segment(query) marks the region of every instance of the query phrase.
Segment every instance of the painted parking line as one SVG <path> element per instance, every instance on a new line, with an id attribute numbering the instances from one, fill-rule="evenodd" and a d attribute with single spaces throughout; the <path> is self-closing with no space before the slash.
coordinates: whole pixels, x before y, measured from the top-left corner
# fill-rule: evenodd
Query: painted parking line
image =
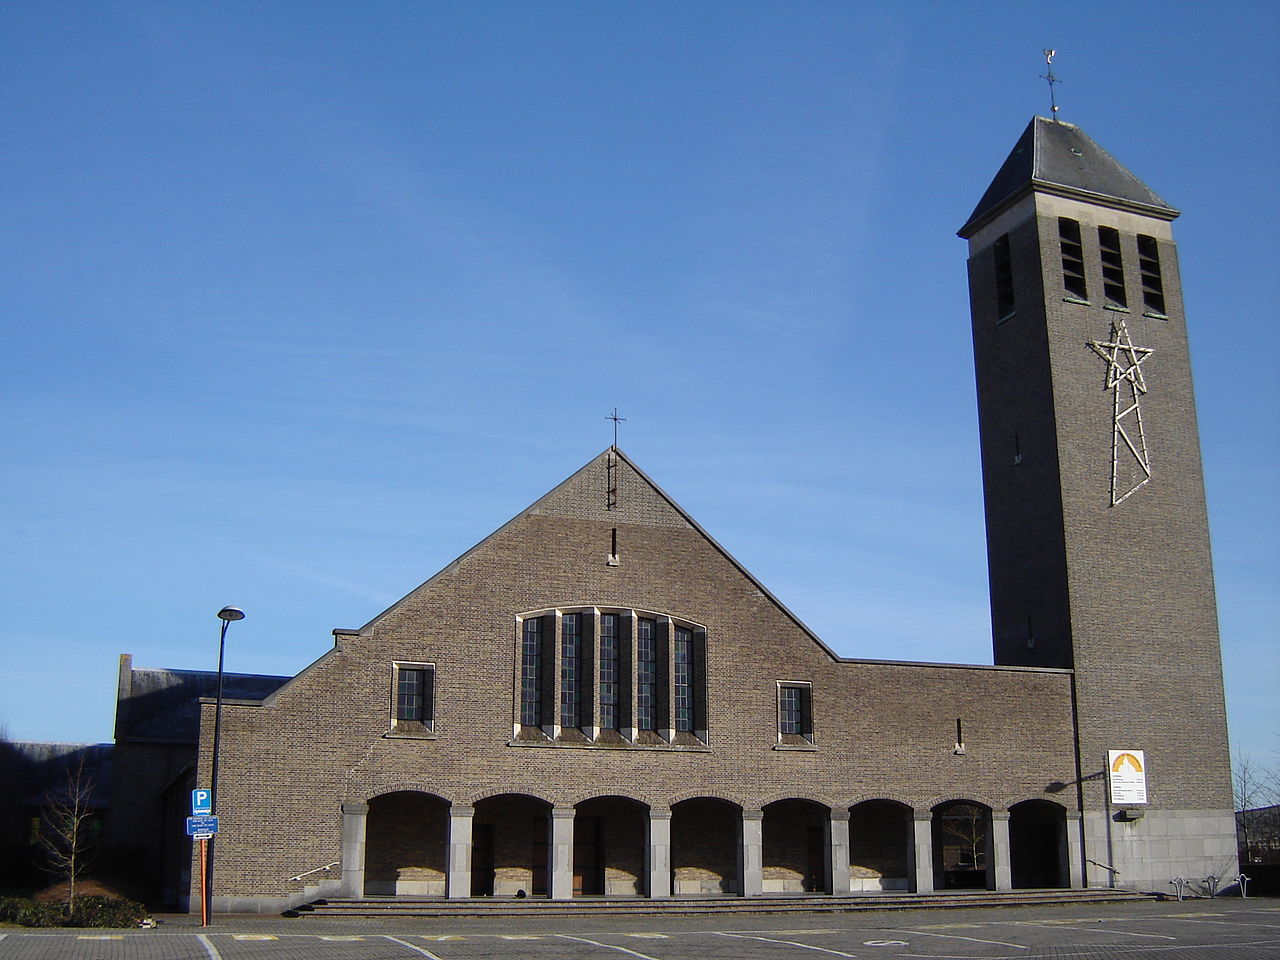
<path id="1" fill-rule="evenodd" d="M 1164 935 L 1150 934 L 1119 930 L 1114 930 L 1101 927 L 1080 927 L 1067 924 L 1081 921 L 988 921 L 994 924 L 1034 927 L 1039 927 L 1043 929 L 1068 930 L 1083 932 L 1110 934 L 1118 936 L 1126 936 L 1177 941 L 1177 937 Z"/>
<path id="2" fill-rule="evenodd" d="M 561 934 L 555 934 L 556 937 L 567 940 L 590 944 L 595 946 L 620 952 L 642 960 L 658 960 L 648 955 L 643 954 L 625 947 L 613 945 L 590 939 L 581 937 Z"/>
<path id="3" fill-rule="evenodd" d="M 1262 923 L 1246 921 L 1229 920 L 1215 920 L 1203 919 L 1201 914 L 1194 917 L 1172 916 L 1163 919 L 1168 919 L 1181 922 L 1218 925 L 1261 927 L 1265 929 L 1280 930 L 1280 924 L 1274 923 Z M 1224 916 L 1221 914 L 1202 915 L 1205 916 Z"/>
<path id="4" fill-rule="evenodd" d="M 279 939 L 277 936 L 268 934 L 232 934 L 234 940 L 241 941 L 274 941 Z"/>
<path id="5" fill-rule="evenodd" d="M 222 960 L 221 955 L 206 934 L 197 934 L 197 939 L 211 960 Z"/>
<path id="6" fill-rule="evenodd" d="M 884 928 L 880 932 L 925 936 L 1004 946 L 1020 949 L 1030 949 L 1027 945 L 995 940 L 990 940 L 954 934 L 946 934 L 927 932 L 919 929 L 911 930 Z M 980 926 L 976 924 L 955 924 L 951 927 L 967 927 Z"/>
<path id="7" fill-rule="evenodd" d="M 801 942 L 751 935 L 721 932 L 717 932 L 716 935 L 726 937 L 787 945 L 847 958 L 856 958 L 857 955 Z"/>
<path id="8" fill-rule="evenodd" d="M 399 938 L 389 935 L 382 935 L 382 938 L 401 945 L 418 954 L 426 957 L 430 960 L 443 960 L 439 956 L 424 948 L 415 945 Z"/>

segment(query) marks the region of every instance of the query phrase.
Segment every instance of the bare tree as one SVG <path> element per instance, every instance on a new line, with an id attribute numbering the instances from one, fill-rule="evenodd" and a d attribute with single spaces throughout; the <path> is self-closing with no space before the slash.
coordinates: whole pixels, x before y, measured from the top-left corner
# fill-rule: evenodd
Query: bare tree
<path id="1" fill-rule="evenodd" d="M 979 869 L 985 867 L 985 852 L 987 840 L 987 825 L 985 811 L 976 805 L 960 803 L 953 806 L 943 814 L 941 824 L 944 837 L 950 839 L 952 843 L 943 842 L 947 846 L 957 845 L 964 850 L 959 865 Z"/>
<path id="2" fill-rule="evenodd" d="M 46 793 L 41 827 L 38 836 L 48 871 L 57 878 L 68 882 L 67 913 L 74 911 L 77 882 L 84 874 L 91 862 L 96 834 L 92 803 L 95 786 L 91 773 L 87 769 L 82 755 L 74 766 L 68 765 L 65 774 L 65 784 L 58 788 L 52 788 Z"/>
<path id="3" fill-rule="evenodd" d="M 1276 840 L 1277 803 L 1280 803 L 1280 778 L 1275 770 L 1264 767 L 1247 754 L 1237 753 L 1233 760 L 1233 790 L 1236 809 L 1241 862 L 1255 862 L 1264 858 L 1264 853 L 1274 847 Z"/>

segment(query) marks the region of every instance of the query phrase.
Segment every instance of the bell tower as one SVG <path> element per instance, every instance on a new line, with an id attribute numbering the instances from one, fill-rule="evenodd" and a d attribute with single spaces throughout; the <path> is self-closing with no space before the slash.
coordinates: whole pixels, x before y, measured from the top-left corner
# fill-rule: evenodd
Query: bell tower
<path id="1" fill-rule="evenodd" d="M 995 656 L 997 664 L 1072 668 L 1074 674 L 1080 783 L 1057 786 L 1057 801 L 1082 810 L 1087 883 L 1166 891 L 1172 877 L 1234 876 L 1238 872 L 1218 628 L 1195 407 L 1172 221 L 1177 212 L 1075 125 L 1037 117 L 1028 126 L 958 235 L 967 240 Z M 1143 751 L 1147 803 L 1114 803 L 1108 789 L 1108 751 Z"/>

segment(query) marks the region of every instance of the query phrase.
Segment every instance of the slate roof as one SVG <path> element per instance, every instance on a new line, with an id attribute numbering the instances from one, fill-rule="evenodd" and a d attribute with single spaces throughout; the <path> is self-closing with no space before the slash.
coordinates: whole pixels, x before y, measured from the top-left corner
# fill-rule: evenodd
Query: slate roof
<path id="1" fill-rule="evenodd" d="M 136 738 L 195 742 L 198 734 L 199 718 L 199 698 L 217 696 L 217 672 L 167 669 L 132 669 L 130 676 L 129 695 L 117 707 L 126 713 L 117 731 L 117 739 Z M 290 677 L 224 673 L 223 700 L 262 700 L 288 681 Z"/>
<path id="2" fill-rule="evenodd" d="M 1109 206 L 1116 206 L 1171 220 L 1179 213 L 1075 125 L 1035 116 L 1030 122 L 958 235 L 967 239 L 987 220 L 1031 189 L 1079 198 Z"/>

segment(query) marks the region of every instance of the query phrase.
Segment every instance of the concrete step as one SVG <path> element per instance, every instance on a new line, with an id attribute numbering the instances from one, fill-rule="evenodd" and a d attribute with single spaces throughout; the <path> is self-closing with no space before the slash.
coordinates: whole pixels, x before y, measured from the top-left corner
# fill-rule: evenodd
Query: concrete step
<path id="1" fill-rule="evenodd" d="M 676 897 L 658 900 L 646 898 L 581 897 L 565 901 L 553 901 L 542 898 L 484 898 L 449 900 L 443 898 L 373 897 L 362 899 L 324 898 L 285 912 L 284 916 L 309 917 L 422 917 L 447 918 L 669 915 L 823 912 L 1048 904 L 1091 903 L 1155 899 L 1154 895 L 1109 889 L 986 891 L 959 891 L 928 894 L 888 893 L 836 897 L 820 895 L 752 897 Z"/>

